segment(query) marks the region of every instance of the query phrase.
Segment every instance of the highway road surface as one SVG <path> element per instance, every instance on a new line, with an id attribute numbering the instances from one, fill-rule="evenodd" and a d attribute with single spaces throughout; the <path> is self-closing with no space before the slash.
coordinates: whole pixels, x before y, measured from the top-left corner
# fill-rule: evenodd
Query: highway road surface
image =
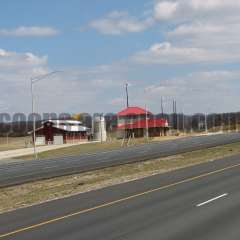
<path id="1" fill-rule="evenodd" d="M 144 240 L 148 239 L 156 240 L 239 240 L 240 232 L 240 156 L 235 156 L 187 168 L 164 174 L 154 176 L 78 195 L 71 197 L 21 209 L 0 215 L 0 240 L 96 240 Z"/>
<path id="2" fill-rule="evenodd" d="M 28 182 L 43 179 L 88 171 L 128 163 L 158 158 L 204 148 L 240 141 L 240 133 L 231 133 L 227 134 L 223 134 L 203 136 L 182 138 L 181 139 L 163 142 L 154 142 L 121 149 L 91 154 L 84 154 L 77 156 L 64 156 L 60 158 L 24 161 L 5 163 L 0 163 L 0 187 L 4 187 Z"/>

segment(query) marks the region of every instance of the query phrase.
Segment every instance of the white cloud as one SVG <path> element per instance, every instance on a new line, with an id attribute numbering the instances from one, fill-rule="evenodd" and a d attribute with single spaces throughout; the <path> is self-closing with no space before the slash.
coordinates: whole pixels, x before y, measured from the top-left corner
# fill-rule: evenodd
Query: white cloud
<path id="1" fill-rule="evenodd" d="M 0 57 L 5 57 L 11 55 L 11 53 L 7 51 L 3 50 L 5 49 L 0 49 Z"/>
<path id="2" fill-rule="evenodd" d="M 48 66 L 47 56 L 38 56 L 30 52 L 26 53 L 21 53 L 0 49 L 0 82 L 1 86 L 0 90 L 1 100 L 4 104 L 4 106 L 0 106 L 1 111 L 11 111 L 9 112 L 17 111 L 15 112 L 23 111 L 30 108 L 29 101 L 29 89 L 30 77 L 35 76 L 39 74 L 44 74 L 49 71 Z"/>
<path id="3" fill-rule="evenodd" d="M 29 52 L 23 53 L 19 53 L 15 52 L 7 51 L 3 49 L 0 49 L 0 67 L 3 68 L 9 69 L 14 68 L 14 70 L 18 69 L 19 70 L 30 68 L 41 67 L 47 65 L 47 56 L 42 56 L 40 57 Z"/>
<path id="4" fill-rule="evenodd" d="M 173 98 L 177 99 L 178 105 L 178 111 L 181 112 L 182 111 L 190 113 L 201 112 L 212 112 L 235 111 L 238 109 L 238 103 L 237 103 L 239 87 L 240 86 L 236 87 L 240 76 L 240 71 L 204 71 L 202 72 L 197 72 L 179 77 L 163 80 L 158 83 L 153 84 L 145 87 L 148 93 L 148 98 L 153 104 L 157 105 L 159 98 L 159 96 L 163 96 L 166 101 L 169 100 L 170 105 Z M 168 109 L 171 111 L 171 108 Z"/>
<path id="5" fill-rule="evenodd" d="M 107 17 L 112 18 L 117 18 L 124 17 L 128 16 L 128 12 L 126 11 L 114 11 L 110 12 L 107 16 Z"/>
<path id="6" fill-rule="evenodd" d="M 238 2 L 238 0 L 204 0 L 190 0 L 190 5 L 194 8 L 192 9 L 201 10 L 212 10 L 221 9 L 232 8 L 239 7 L 240 6 L 240 2 Z"/>
<path id="7" fill-rule="evenodd" d="M 219 20 L 218 22 L 204 21 L 198 22 L 194 21 L 188 24 L 183 24 L 169 32 L 167 34 L 170 39 L 175 42 L 179 42 L 194 46 L 199 46 L 203 47 L 207 49 L 219 49 L 223 50 L 227 52 L 231 51 L 234 56 L 237 53 L 239 48 L 238 46 L 240 42 L 240 34 L 237 33 L 240 31 L 240 19 L 233 22 L 224 21 Z"/>
<path id="8" fill-rule="evenodd" d="M 172 18 L 176 12 L 178 8 L 179 4 L 178 2 L 166 1 L 162 1 L 157 3 L 154 8 L 154 17 L 159 20 L 166 20 Z"/>
<path id="9" fill-rule="evenodd" d="M 229 10 L 236 11 L 240 8 L 240 2 L 237 0 L 172 0 L 174 1 L 168 0 L 169 1 L 163 0 L 158 0 L 154 6 L 154 14 L 155 18 L 159 20 L 172 19 L 182 21 L 190 17 L 194 18 L 199 16 L 206 17 L 208 13 L 214 14 L 217 17 L 220 17 L 216 15 L 225 15 L 229 13 Z"/>
<path id="10" fill-rule="evenodd" d="M 131 16 L 126 12 L 117 11 L 113 11 L 106 16 L 102 18 L 94 20 L 93 21 L 89 23 L 89 26 L 104 34 L 115 35 L 120 35 L 131 32 L 139 32 L 143 31 L 149 27 L 153 25 L 153 19 L 149 18 L 141 20 Z"/>
<path id="11" fill-rule="evenodd" d="M 184 24 L 193 22 L 202 24 L 201 20 L 202 21 L 214 21 L 214 24 L 220 20 L 221 22 L 227 19 L 231 19 L 237 16 L 239 12 L 240 6 L 240 0 L 236 0 L 179 0 L 156 0 L 155 5 L 154 3 L 151 10 L 147 9 L 143 12 L 148 12 L 148 17 L 140 18 L 135 17 L 129 15 L 127 11 L 113 11 L 108 14 L 102 18 L 94 20 L 89 23 L 89 26 L 104 34 L 115 35 L 120 35 L 125 33 L 134 32 L 139 32 L 143 31 L 159 22 L 163 21 L 166 22 Z"/>
<path id="12" fill-rule="evenodd" d="M 193 35 L 210 34 L 214 33 L 215 34 L 223 32 L 225 29 L 223 25 L 208 24 L 204 24 L 200 22 L 196 22 L 198 23 L 184 24 L 183 24 L 177 27 L 177 28 L 170 32 L 169 33 L 170 36 L 174 36 Z"/>
<path id="13" fill-rule="evenodd" d="M 171 63 L 176 64 L 181 63 L 186 64 L 200 62 L 222 63 L 232 61 L 238 61 L 240 54 L 240 19 L 239 15 L 240 5 L 240 0 L 165 0 L 159 0 L 155 2 L 153 14 L 155 21 L 155 27 L 162 25 L 161 26 L 162 33 L 169 44 L 160 43 L 160 45 L 152 46 L 149 50 L 141 51 L 134 56 L 139 62 L 152 64 L 157 63 Z"/>
<path id="14" fill-rule="evenodd" d="M 114 98 L 111 100 L 110 100 L 109 104 L 115 106 L 119 107 L 119 110 L 121 106 L 122 107 L 124 105 L 126 100 L 122 97 L 117 97 L 119 98 Z"/>
<path id="15" fill-rule="evenodd" d="M 144 106 L 145 102 L 144 91 L 144 86 L 147 90 L 148 97 L 146 96 L 150 109 L 155 112 L 159 111 L 159 97 L 164 95 L 164 99 L 176 98 L 186 112 L 203 111 L 208 111 L 209 101 L 214 111 L 230 109 L 236 109 L 240 91 L 238 83 L 240 72 L 222 71 L 210 71 L 191 73 L 180 77 L 178 76 L 161 80 L 156 80 L 155 75 L 161 79 L 161 70 L 159 70 L 159 74 L 149 75 L 147 79 L 133 80 L 129 76 L 133 75 L 133 72 L 143 71 L 143 67 L 135 63 L 133 71 L 126 62 L 108 65 L 101 65 L 92 67 L 64 68 L 64 72 L 52 76 L 48 79 L 39 82 L 35 88 L 36 104 L 37 112 L 94 112 L 117 111 L 123 107 L 125 103 L 124 98 L 124 83 L 131 82 L 135 88 L 130 88 L 130 104 Z M 32 53 L 20 53 L 1 50 L 5 54 L 0 54 L 0 81 L 1 87 L 0 89 L 1 101 L 6 104 L 0 104 L 0 109 L 5 109 L 11 112 L 29 112 L 31 107 L 30 100 L 29 80 L 31 76 L 36 76 L 51 71 L 48 65 L 47 57 L 43 56 L 38 56 Z M 184 50 L 180 50 L 167 43 L 154 45 L 148 50 L 154 52 L 175 51 L 175 54 L 183 55 Z M 157 65 L 156 69 L 160 69 Z"/>
<path id="16" fill-rule="evenodd" d="M 51 27 L 46 27 L 32 26 L 28 27 L 24 26 L 20 26 L 20 27 L 13 29 L 0 29 L 0 36 L 7 36 L 26 37 L 31 37 L 29 36 L 35 37 L 52 36 L 57 34 L 60 32 L 56 29 Z"/>
<path id="17" fill-rule="evenodd" d="M 130 58 L 135 62 L 145 64 L 189 64 L 196 63 L 217 62 L 230 61 L 235 60 L 240 58 L 240 52 L 236 53 L 233 56 L 232 52 L 228 52 L 206 49 L 202 48 L 190 47 L 179 46 L 175 46 L 168 42 L 162 42 L 164 43 L 159 43 L 152 45 L 148 50 L 140 51 Z"/>
<path id="18" fill-rule="evenodd" d="M 30 112 L 31 107 L 30 94 L 30 78 L 36 76 L 48 73 L 54 70 L 63 70 L 63 72 L 54 75 L 37 83 L 34 89 L 35 90 L 36 106 L 37 112 L 77 112 L 84 111 L 88 112 L 97 111 L 105 111 L 107 106 L 115 91 L 118 92 L 126 78 L 124 67 L 119 63 L 115 65 L 101 65 L 90 67 L 80 67 L 76 68 L 70 67 L 68 68 L 64 67 L 60 69 L 53 69 L 49 67 L 47 56 L 41 56 L 28 52 L 21 53 L 0 49 L 0 81 L 1 87 L 0 89 L 1 101 L 5 103 L 9 112 Z M 5 109 L 0 105 L 0 110 Z"/>
<path id="19" fill-rule="evenodd" d="M 114 11 L 103 17 L 90 22 L 89 26 L 104 34 L 115 35 L 122 35 L 132 32 L 141 32 L 154 25 L 159 32 L 159 41 L 132 55 L 130 59 L 114 64 L 89 67 L 82 67 L 65 69 L 63 74 L 55 75 L 47 81 L 41 81 L 36 88 L 37 108 L 39 112 L 48 111 L 65 111 L 69 112 L 86 111 L 106 111 L 106 106 L 117 111 L 124 105 L 124 82 L 133 82 L 134 88 L 130 89 L 130 104 L 144 105 L 143 90 L 146 86 L 151 102 L 150 108 L 154 111 L 159 111 L 159 96 L 177 98 L 187 112 L 200 111 L 207 111 L 210 104 L 215 111 L 221 111 L 229 109 L 238 109 L 237 100 L 239 96 L 239 84 L 240 72 L 221 71 L 215 70 L 216 64 L 234 61 L 238 64 L 240 57 L 240 33 L 239 1 L 195 0 L 168 0 L 164 1 L 156 1 L 151 11 L 141 17 L 135 17 L 124 11 Z M 29 97 L 29 77 L 36 75 L 43 74 L 50 71 L 47 56 L 39 56 L 29 52 L 19 53 L 0 49 L 0 94 L 4 103 L 8 102 L 9 108 L 13 111 L 25 111 L 30 108 Z M 25 36 L 36 36 L 51 35 L 51 31 L 39 31 L 44 29 L 24 27 L 10 30 L 0 30 L 0 35 Z M 172 75 L 165 80 L 158 80 L 167 75 Z M 180 72 L 190 73 L 180 77 Z M 206 67 L 212 71 L 202 71 Z M 187 65 L 195 63 L 194 68 Z M 178 64 L 182 66 L 172 66 Z"/>

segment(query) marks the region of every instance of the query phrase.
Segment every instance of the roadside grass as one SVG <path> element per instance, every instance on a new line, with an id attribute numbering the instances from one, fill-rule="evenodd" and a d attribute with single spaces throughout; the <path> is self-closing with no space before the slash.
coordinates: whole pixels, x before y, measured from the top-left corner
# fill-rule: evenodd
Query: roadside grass
<path id="1" fill-rule="evenodd" d="M 24 137 L 8 137 L 10 138 L 4 137 L 0 137 L 0 151 L 3 151 L 12 150 L 24 148 L 26 147 L 26 143 L 30 141 L 32 139 L 28 136 Z"/>
<path id="2" fill-rule="evenodd" d="M 226 156 L 230 156 L 240 154 L 240 143 L 230 144 L 191 152 L 173 156 L 141 162 L 128 164 L 84 173 L 50 179 L 6 188 L 0 189 L 0 212 L 3 212 L 31 205 L 80 193 L 94 190 L 113 185 L 162 173 L 198 164 L 219 159 Z"/>

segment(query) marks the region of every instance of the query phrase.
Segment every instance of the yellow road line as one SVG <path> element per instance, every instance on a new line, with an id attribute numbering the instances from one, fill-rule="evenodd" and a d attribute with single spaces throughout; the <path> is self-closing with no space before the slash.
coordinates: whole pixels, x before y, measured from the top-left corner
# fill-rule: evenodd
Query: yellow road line
<path id="1" fill-rule="evenodd" d="M 240 164 L 235 164 L 237 165 L 234 165 L 217 170 L 199 175 L 194 177 L 185 179 L 177 182 L 160 187 L 159 188 L 151 189 L 147 191 L 136 194 L 110 202 L 105 203 L 97 206 L 79 211 L 59 217 L 44 221 L 34 225 L 29 225 L 31 226 L 21 228 L 7 233 L 1 234 L 0 235 L 0 239 L 10 236 L 15 235 L 19 233 L 38 228 L 42 226 L 66 219 L 79 215 L 90 212 L 95 210 L 114 205 L 115 204 L 123 202 L 152 193 L 158 191 L 172 187 L 185 183 L 189 182 L 209 176 L 218 173 L 238 167 L 240 167 Z"/>

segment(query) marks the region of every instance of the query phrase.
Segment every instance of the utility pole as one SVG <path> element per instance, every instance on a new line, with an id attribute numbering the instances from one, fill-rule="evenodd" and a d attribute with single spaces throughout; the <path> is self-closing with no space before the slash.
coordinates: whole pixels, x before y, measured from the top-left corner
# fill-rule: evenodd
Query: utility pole
<path id="1" fill-rule="evenodd" d="M 225 121 L 223 113 L 221 115 L 221 129 L 223 133 L 225 122 Z"/>
<path id="2" fill-rule="evenodd" d="M 190 132 L 192 135 L 193 131 L 193 116 L 191 114 L 191 127 Z"/>
<path id="3" fill-rule="evenodd" d="M 146 112 L 145 116 L 145 120 L 146 122 L 145 121 L 146 125 L 146 139 L 148 142 L 149 136 L 148 122 L 148 117 L 147 104 L 145 106 L 145 112 Z"/>
<path id="4" fill-rule="evenodd" d="M 161 96 L 161 109 L 162 119 L 164 115 L 163 104 L 163 98 Z"/>
<path id="5" fill-rule="evenodd" d="M 236 132 L 238 132 L 238 111 L 236 114 Z"/>
<path id="6" fill-rule="evenodd" d="M 127 103 L 126 104 L 128 109 L 129 105 L 129 101 L 128 90 L 128 84 L 127 82 L 125 86 L 126 94 L 126 99 Z"/>
<path id="7" fill-rule="evenodd" d="M 177 116 L 176 111 L 177 113 L 176 106 L 176 102 L 177 101 L 173 100 L 173 125 L 174 129 L 176 129 L 178 124 L 177 123 Z"/>
<path id="8" fill-rule="evenodd" d="M 183 115 L 182 121 L 184 122 L 182 122 L 183 126 L 183 132 L 185 135 L 185 119 L 184 112 L 182 113 Z"/>
<path id="9" fill-rule="evenodd" d="M 99 116 L 100 120 L 100 138 L 101 144 L 103 142 L 102 133 L 103 135 L 102 130 L 102 114 Z"/>
<path id="10" fill-rule="evenodd" d="M 41 80 L 45 79 L 45 78 L 49 77 L 49 76 L 62 71 L 53 71 L 47 74 L 41 75 L 38 75 L 40 76 L 30 78 L 31 101 L 32 105 L 32 109 L 33 125 L 33 141 L 34 157 L 36 161 L 38 158 L 36 146 L 36 120 L 34 116 L 35 108 L 34 90 L 34 84 Z"/>
<path id="11" fill-rule="evenodd" d="M 208 133 L 207 119 L 207 114 L 205 112 L 205 132 Z"/>
<path id="12" fill-rule="evenodd" d="M 228 113 L 228 132 L 231 132 L 231 124 L 230 113 Z"/>
<path id="13" fill-rule="evenodd" d="M 177 102 L 175 99 L 175 105 L 174 103 L 175 107 L 175 112 L 176 118 L 176 122 L 177 132 L 179 129 L 179 117 L 177 111 Z"/>
<path id="14" fill-rule="evenodd" d="M 33 125 L 33 141 L 34 157 L 36 161 L 38 157 L 37 153 L 36 144 L 36 122 L 34 114 L 35 103 L 34 98 L 34 91 L 33 87 L 34 79 L 31 78 L 30 81 L 31 79 L 30 83 L 31 81 L 31 95 L 32 105 L 32 109 Z"/>
<path id="15" fill-rule="evenodd" d="M 11 133 L 7 132 L 6 134 L 7 142 L 6 140 L 7 144 L 7 148 L 9 145 L 9 134 Z"/>
<path id="16" fill-rule="evenodd" d="M 201 129 L 201 123 L 200 125 L 201 121 L 201 117 L 199 113 L 198 116 L 198 130 L 200 133 Z"/>
<path id="17" fill-rule="evenodd" d="M 213 131 L 214 133 L 216 129 L 215 128 L 215 112 L 213 115 Z"/>
<path id="18" fill-rule="evenodd" d="M 175 106 L 174 108 L 175 101 L 173 99 L 173 113 L 175 113 Z"/>

